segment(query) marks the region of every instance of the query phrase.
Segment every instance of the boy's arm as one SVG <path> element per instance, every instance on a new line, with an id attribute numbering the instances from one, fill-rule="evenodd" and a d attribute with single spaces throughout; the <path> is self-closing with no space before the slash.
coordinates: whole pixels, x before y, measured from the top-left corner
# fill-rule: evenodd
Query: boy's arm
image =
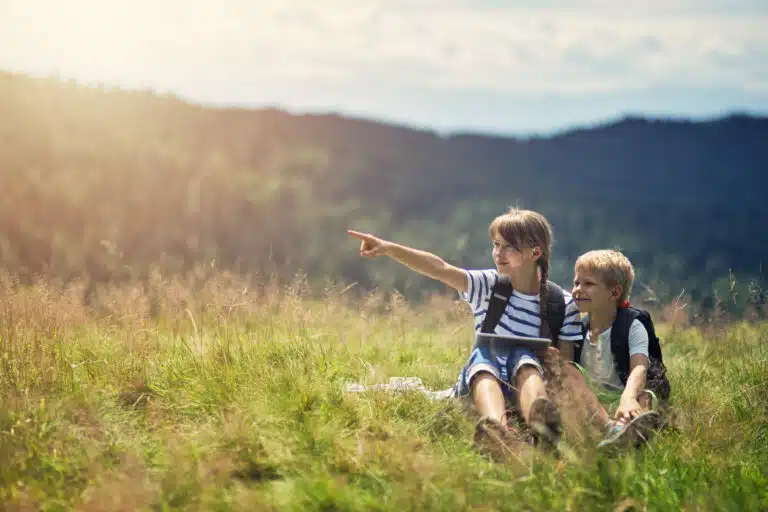
<path id="1" fill-rule="evenodd" d="M 628 340 L 630 357 L 629 374 L 615 417 L 628 420 L 643 411 L 637 399 L 645 388 L 649 361 L 648 354 L 649 340 L 647 331 L 639 320 L 634 320 L 630 327 Z"/>
<path id="2" fill-rule="evenodd" d="M 648 357 L 643 354 L 636 354 L 631 356 L 630 361 L 630 372 L 615 415 L 617 419 L 623 419 L 627 421 L 643 411 L 637 399 L 640 394 L 645 388 L 648 364 L 649 364 Z"/>
<path id="3" fill-rule="evenodd" d="M 388 256 L 411 269 L 424 275 L 440 281 L 463 293 L 468 292 L 468 278 L 465 271 L 446 262 L 438 256 L 431 253 L 380 239 L 372 235 L 351 230 L 347 233 L 361 241 L 360 252 L 361 256 L 372 257 L 384 255 Z"/>

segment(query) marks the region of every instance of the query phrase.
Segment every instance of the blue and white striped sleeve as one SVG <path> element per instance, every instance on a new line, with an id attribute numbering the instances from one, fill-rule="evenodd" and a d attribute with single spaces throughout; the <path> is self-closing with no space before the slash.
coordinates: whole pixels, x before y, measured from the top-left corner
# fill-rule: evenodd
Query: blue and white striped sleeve
<path id="1" fill-rule="evenodd" d="M 498 272 L 495 270 L 465 270 L 468 278 L 468 292 L 459 294 L 462 299 L 469 303 L 473 310 L 477 312 L 482 309 L 486 308 L 491 292 L 491 290 L 498 280 Z"/>
<path id="2" fill-rule="evenodd" d="M 565 318 L 559 334 L 559 340 L 572 342 L 577 341 L 581 341 L 583 337 L 581 319 L 578 308 L 575 303 L 570 293 L 564 291 L 564 296 L 566 303 Z"/>

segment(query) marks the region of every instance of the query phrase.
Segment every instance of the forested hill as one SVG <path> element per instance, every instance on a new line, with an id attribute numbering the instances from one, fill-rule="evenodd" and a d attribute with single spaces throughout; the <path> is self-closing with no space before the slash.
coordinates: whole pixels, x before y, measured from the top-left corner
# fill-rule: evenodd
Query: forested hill
<path id="1" fill-rule="evenodd" d="M 768 182 L 768 119 L 736 115 L 708 122 L 657 121 L 635 118 L 549 137 L 518 139 L 468 134 L 445 135 L 332 115 L 293 115 L 277 110 L 213 109 L 189 104 L 170 96 L 114 90 L 0 73 L 0 264 L 11 272 L 25 277 L 46 272 L 66 279 L 86 275 L 92 280 L 143 278 L 153 264 L 175 272 L 204 261 L 246 273 L 306 271 L 311 282 L 320 283 L 329 276 L 368 285 L 396 286 L 409 295 L 440 288 L 386 261 L 361 260 L 345 229 L 352 226 L 438 253 L 455 264 L 477 267 L 491 265 L 486 224 L 512 203 L 544 212 L 553 223 L 556 239 L 553 278 L 568 284 L 574 257 L 593 247 L 622 247 L 639 269 L 635 296 L 648 296 L 646 285 L 665 300 L 684 290 L 698 301 L 726 290 L 730 268 L 744 299 L 749 281 L 758 278 L 768 246 L 768 205 L 764 199 Z"/>

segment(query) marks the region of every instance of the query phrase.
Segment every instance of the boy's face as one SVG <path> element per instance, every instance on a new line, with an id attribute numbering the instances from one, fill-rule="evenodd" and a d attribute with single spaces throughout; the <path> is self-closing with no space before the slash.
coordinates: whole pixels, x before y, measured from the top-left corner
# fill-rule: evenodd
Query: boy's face
<path id="1" fill-rule="evenodd" d="M 592 313 L 600 311 L 609 311 L 614 310 L 617 306 L 618 300 L 621 295 L 621 286 L 617 285 L 610 287 L 603 281 L 599 277 L 596 273 L 583 269 L 577 268 L 575 272 L 574 284 L 572 295 L 577 306 L 580 312 L 585 313 Z"/>
<path id="2" fill-rule="evenodd" d="M 493 245 L 492 256 L 495 263 L 500 274 L 505 275 L 509 275 L 512 270 L 520 268 L 527 264 L 534 264 L 540 255 L 540 248 L 522 248 L 520 251 L 516 249 L 500 236 L 493 238 Z"/>

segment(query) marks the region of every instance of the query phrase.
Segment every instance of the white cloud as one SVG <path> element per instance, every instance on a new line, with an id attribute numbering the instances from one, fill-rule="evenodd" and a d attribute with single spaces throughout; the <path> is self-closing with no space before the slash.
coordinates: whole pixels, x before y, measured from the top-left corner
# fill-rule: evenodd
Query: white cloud
<path id="1" fill-rule="evenodd" d="M 483 90 L 511 95 L 550 94 L 577 96 L 659 86 L 723 88 L 767 92 L 768 14 L 762 2 L 750 1 L 729 9 L 724 0 L 644 2 L 630 10 L 616 2 L 590 0 L 575 8 L 565 0 L 529 1 L 527 7 L 509 7 L 502 1 L 417 0 L 295 0 L 290 2 L 227 0 L 217 2 L 136 0 L 116 4 L 95 0 L 5 0 L 0 7 L 0 67 L 41 72 L 57 71 L 67 76 L 176 90 L 208 100 L 225 100 L 251 90 L 266 94 L 290 85 L 359 86 L 374 83 L 379 87 Z"/>

